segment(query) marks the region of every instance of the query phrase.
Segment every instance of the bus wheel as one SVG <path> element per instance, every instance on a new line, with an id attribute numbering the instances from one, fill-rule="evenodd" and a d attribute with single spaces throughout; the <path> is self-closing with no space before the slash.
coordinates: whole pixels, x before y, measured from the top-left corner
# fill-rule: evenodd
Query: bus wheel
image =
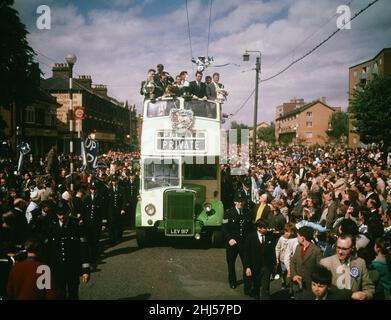
<path id="1" fill-rule="evenodd" d="M 217 231 L 213 231 L 211 237 L 211 243 L 213 247 L 222 247 L 223 243 L 223 238 L 224 240 L 223 233 L 221 230 L 215 230 Z"/>
<path id="2" fill-rule="evenodd" d="M 148 228 L 136 228 L 136 238 L 139 249 L 140 248 L 148 246 L 150 242 L 150 234 L 149 230 L 146 229 Z"/>

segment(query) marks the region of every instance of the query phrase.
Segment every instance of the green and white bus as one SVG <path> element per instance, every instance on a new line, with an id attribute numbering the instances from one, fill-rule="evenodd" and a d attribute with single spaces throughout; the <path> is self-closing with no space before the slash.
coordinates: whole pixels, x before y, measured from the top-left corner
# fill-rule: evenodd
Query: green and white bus
<path id="1" fill-rule="evenodd" d="M 149 245 L 155 233 L 160 233 L 167 237 L 192 237 L 198 240 L 204 237 L 210 237 L 213 245 L 219 245 L 222 240 L 221 228 L 224 210 L 220 197 L 220 134 L 221 120 L 220 116 L 221 108 L 220 103 L 213 101 L 197 99 L 187 99 L 176 97 L 167 97 L 156 101 L 148 100 L 144 101 L 141 143 L 141 177 L 140 196 L 136 211 L 136 236 L 139 247 Z"/>

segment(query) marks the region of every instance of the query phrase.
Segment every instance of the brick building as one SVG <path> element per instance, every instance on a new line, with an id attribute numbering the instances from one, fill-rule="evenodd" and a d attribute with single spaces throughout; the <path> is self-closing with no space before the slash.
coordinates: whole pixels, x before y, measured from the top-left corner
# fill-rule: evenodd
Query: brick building
<path id="1" fill-rule="evenodd" d="M 278 142 L 293 143 L 303 143 L 309 145 L 318 144 L 323 145 L 328 142 L 327 129 L 328 131 L 331 116 L 336 110 L 325 103 L 325 99 L 322 98 L 323 101 L 318 100 L 304 105 L 289 112 L 277 118 L 275 126 L 276 132 L 276 139 Z"/>
<path id="2" fill-rule="evenodd" d="M 125 103 L 120 102 L 108 95 L 107 86 L 100 84 L 93 85 L 91 76 L 87 75 L 81 75 L 74 79 L 73 84 L 73 104 L 74 108 L 83 107 L 85 112 L 85 120 L 79 121 L 76 125 L 75 131 L 81 131 L 80 137 L 85 137 L 94 132 L 96 138 L 99 142 L 101 152 L 105 152 L 111 149 L 125 149 L 129 142 L 129 137 L 135 135 L 130 133 L 131 125 L 131 111 L 129 106 Z M 69 141 L 70 137 L 68 124 L 69 102 L 69 81 L 68 76 L 69 72 L 68 65 L 63 63 L 55 63 L 52 69 L 53 74 L 51 78 L 41 80 L 41 86 L 56 98 L 61 107 L 57 109 L 58 128 L 61 133 L 61 138 L 58 142 L 59 151 L 67 154 L 69 151 Z M 75 153 L 80 153 L 80 142 L 75 143 Z M 78 134 L 75 132 L 75 138 Z"/>
<path id="3" fill-rule="evenodd" d="M 359 90 L 368 82 L 379 76 L 381 77 L 391 74 L 391 48 L 384 48 L 372 59 L 366 61 L 356 65 L 349 68 L 349 102 L 351 102 L 354 96 L 354 91 Z M 350 148 L 357 148 L 361 144 L 359 135 L 357 133 L 353 124 L 354 115 L 349 113 L 349 134 L 348 143 Z"/>

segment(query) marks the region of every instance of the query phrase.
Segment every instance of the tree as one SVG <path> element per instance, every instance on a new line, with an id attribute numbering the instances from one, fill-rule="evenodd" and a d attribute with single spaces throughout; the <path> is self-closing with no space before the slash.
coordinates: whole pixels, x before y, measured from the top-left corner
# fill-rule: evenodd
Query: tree
<path id="1" fill-rule="evenodd" d="M 35 53 L 28 43 L 26 37 L 28 33 L 23 23 L 21 23 L 18 12 L 12 7 L 14 0 L 0 0 L 0 64 L 0 106 L 9 108 L 14 103 L 19 106 L 25 105 L 33 101 L 39 89 L 39 76 L 41 72 L 38 66 L 33 60 Z"/>
<path id="2" fill-rule="evenodd" d="M 246 124 L 242 123 L 238 123 L 235 121 L 234 120 L 231 124 L 231 128 L 229 129 L 236 129 L 237 131 L 237 144 L 240 144 L 241 142 L 241 130 L 244 129 L 248 129 L 248 126 Z"/>
<path id="3" fill-rule="evenodd" d="M 275 133 L 275 126 L 274 122 L 271 122 L 271 125 L 267 127 L 265 127 L 258 129 L 257 134 L 258 139 L 267 143 L 274 144 L 275 144 L 276 140 Z"/>
<path id="4" fill-rule="evenodd" d="M 353 115 L 354 118 L 353 123 L 361 139 L 364 143 L 377 142 L 383 139 L 386 141 L 391 141 L 391 107 L 391 76 L 384 77 L 378 77 L 368 83 L 360 90 L 356 90 L 350 107 L 350 111 Z"/>
<path id="5" fill-rule="evenodd" d="M 348 114 L 345 112 L 337 111 L 332 114 L 330 118 L 330 125 L 331 125 L 330 129 L 326 132 L 331 141 L 340 141 L 341 137 L 343 136 L 347 137 L 348 135 Z"/>

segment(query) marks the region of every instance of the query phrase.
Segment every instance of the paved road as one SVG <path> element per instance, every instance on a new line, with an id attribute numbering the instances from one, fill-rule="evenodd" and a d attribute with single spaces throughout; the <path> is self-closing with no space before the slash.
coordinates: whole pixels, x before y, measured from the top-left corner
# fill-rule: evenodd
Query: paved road
<path id="1" fill-rule="evenodd" d="M 172 300 L 194 300 L 201 299 L 212 300 L 216 299 L 223 300 L 227 299 L 242 300 L 252 299 L 243 294 L 243 285 L 239 285 L 235 290 L 230 289 L 227 282 L 227 268 L 225 260 L 225 249 L 219 248 L 210 248 L 194 240 L 190 241 L 182 239 L 175 242 L 163 240 L 160 246 L 138 249 L 134 230 L 127 230 L 125 234 L 125 241 L 115 246 L 106 249 L 96 271 L 91 274 L 91 281 L 87 284 L 80 284 L 80 299 L 146 299 L 159 300 L 163 299 Z M 272 292 L 280 285 L 280 281 L 272 281 Z M 238 257 L 237 264 L 237 275 L 240 280 L 240 261 Z"/>

